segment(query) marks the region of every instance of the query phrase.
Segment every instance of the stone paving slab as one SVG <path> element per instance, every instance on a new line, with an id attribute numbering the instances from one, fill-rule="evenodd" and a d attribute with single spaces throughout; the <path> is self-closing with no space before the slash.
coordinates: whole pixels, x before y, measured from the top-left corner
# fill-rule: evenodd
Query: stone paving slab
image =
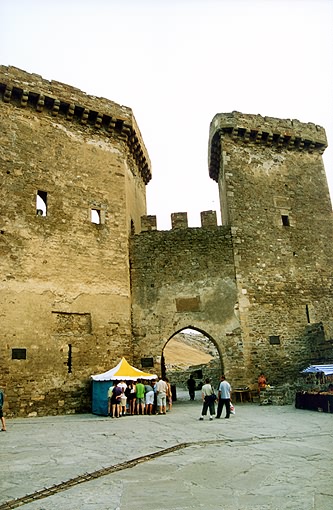
<path id="1" fill-rule="evenodd" d="M 260 406 L 256 404 L 240 404 L 236 406 L 236 415 L 227 420 L 199 421 L 201 401 L 188 402 L 185 392 L 180 395 L 171 412 L 163 416 L 137 416 L 114 419 L 92 415 L 79 415 L 7 420 L 8 432 L 0 434 L 1 463 L 0 506 L 8 501 L 83 474 L 159 452 L 160 456 L 140 462 L 136 465 L 75 486 L 51 496 L 22 505 L 25 510 L 55 510 L 59 509 L 166 510 L 208 509 L 239 510 L 333 510 L 333 486 L 331 479 L 333 464 L 333 415 L 296 409 L 292 406 Z M 163 449 L 175 446 L 180 448 L 164 454 Z"/>

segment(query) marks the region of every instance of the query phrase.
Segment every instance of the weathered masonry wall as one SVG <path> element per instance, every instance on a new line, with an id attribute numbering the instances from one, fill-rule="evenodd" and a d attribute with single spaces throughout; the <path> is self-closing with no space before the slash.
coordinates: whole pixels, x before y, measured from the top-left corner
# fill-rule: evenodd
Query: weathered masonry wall
<path id="1" fill-rule="evenodd" d="M 243 336 L 245 356 L 249 368 L 258 366 L 276 383 L 295 377 L 299 369 L 304 367 L 313 355 L 316 343 L 322 339 L 313 334 L 317 325 L 322 324 L 326 340 L 333 337 L 332 313 L 333 297 L 332 276 L 333 268 L 332 245 L 332 209 L 321 155 L 327 145 L 325 131 L 321 127 L 296 121 L 282 120 L 234 113 L 217 115 L 211 125 L 210 175 L 218 182 L 220 190 L 222 217 L 231 227 L 235 260 L 237 287 L 240 305 L 240 319 Z"/>
<path id="2" fill-rule="evenodd" d="M 90 410 L 90 375 L 108 370 L 124 356 L 140 368 L 142 358 L 154 358 L 154 371 L 159 370 L 158 361 L 167 342 L 182 329 L 193 328 L 205 334 L 219 349 L 221 366 L 234 386 L 255 384 L 259 371 L 264 370 L 272 384 L 293 380 L 301 368 L 314 359 L 332 356 L 333 323 L 331 313 L 333 302 L 332 209 L 321 155 L 327 144 L 325 130 L 317 125 L 238 113 L 218 114 L 211 123 L 209 148 L 209 173 L 219 186 L 223 226 L 217 226 L 216 215 L 212 210 L 202 213 L 202 228 L 188 228 L 186 213 L 172 214 L 172 231 L 156 231 L 156 217 L 146 215 L 145 187 L 151 179 L 150 161 L 132 111 L 109 100 L 88 95 L 73 87 L 10 67 L 0 66 L 0 249 L 1 265 L 0 288 L 0 385 L 6 389 L 6 416 L 21 416 L 79 412 Z"/>
<path id="3" fill-rule="evenodd" d="M 212 214 L 204 215 L 204 223 L 208 228 L 187 228 L 187 219 L 185 214 L 174 215 L 172 219 L 174 229 L 167 231 L 156 231 L 154 217 L 144 218 L 143 223 L 145 231 L 131 238 L 131 268 L 134 359 L 139 364 L 141 357 L 154 357 L 161 356 L 163 348 L 171 337 L 184 328 L 191 327 L 206 334 L 218 348 L 223 368 L 236 383 L 244 383 L 246 376 L 244 369 L 243 348 L 238 317 L 237 289 L 235 279 L 233 251 L 230 227 L 216 227 L 216 215 Z"/>
<path id="4" fill-rule="evenodd" d="M 66 85 L 47 81 L 14 68 L 0 67 L 0 202 L 1 214 L 0 237 L 1 271 L 0 294 L 1 325 L 0 338 L 0 385 L 5 385 L 8 405 L 7 416 L 76 412 L 90 409 L 89 375 L 107 370 L 124 355 L 132 361 L 131 323 L 131 302 L 128 239 L 130 232 L 140 227 L 140 217 L 146 213 L 145 183 L 150 179 L 149 160 L 131 110 L 103 99 L 94 98 Z M 37 203 L 37 198 L 43 199 L 44 212 Z"/>

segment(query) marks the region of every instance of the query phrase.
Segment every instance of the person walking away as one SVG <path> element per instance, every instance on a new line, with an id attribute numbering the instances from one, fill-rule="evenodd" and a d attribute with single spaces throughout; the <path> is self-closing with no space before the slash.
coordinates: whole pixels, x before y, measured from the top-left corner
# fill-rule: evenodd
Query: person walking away
<path id="1" fill-rule="evenodd" d="M 168 390 L 166 396 L 168 407 L 167 411 L 171 411 L 172 407 L 172 392 L 171 385 L 168 378 L 166 377 L 165 376 L 165 381 L 168 387 Z"/>
<path id="2" fill-rule="evenodd" d="M 153 386 L 154 396 L 154 402 L 152 410 L 152 414 L 157 414 L 157 384 L 156 380 L 152 380 L 151 382 L 152 388 Z"/>
<path id="3" fill-rule="evenodd" d="M 146 410 L 146 414 L 151 415 L 152 413 L 153 406 L 154 402 L 154 392 L 153 388 L 148 381 L 146 381 L 145 388 L 145 398 Z"/>
<path id="4" fill-rule="evenodd" d="M 225 405 L 226 409 L 226 414 L 225 418 L 228 419 L 230 418 L 230 409 L 231 387 L 229 383 L 226 379 L 225 375 L 222 375 L 220 380 L 221 380 L 219 387 L 218 396 L 218 405 L 216 418 L 220 418 L 222 413 L 223 408 Z"/>
<path id="5" fill-rule="evenodd" d="M 4 394 L 3 390 L 0 389 L 0 414 L 1 424 L 2 426 L 1 431 L 6 431 L 6 424 L 5 419 L 3 413 L 3 409 L 5 398 L 4 399 Z"/>
<path id="6" fill-rule="evenodd" d="M 137 414 L 144 414 L 144 404 L 145 388 L 143 384 L 141 379 L 138 379 L 136 385 L 136 406 Z"/>
<path id="7" fill-rule="evenodd" d="M 125 381 L 121 380 L 118 384 L 119 388 L 120 386 L 121 388 L 125 393 L 127 386 L 127 385 Z"/>
<path id="8" fill-rule="evenodd" d="M 191 374 L 189 379 L 188 379 L 187 383 L 190 399 L 190 400 L 194 400 L 195 398 L 195 389 L 196 385 L 195 380 L 193 374 Z"/>
<path id="9" fill-rule="evenodd" d="M 135 415 L 136 413 L 136 385 L 134 381 L 130 381 L 127 388 L 127 401 L 129 405 L 129 414 L 131 415 Z"/>
<path id="10" fill-rule="evenodd" d="M 159 408 L 159 414 L 166 414 L 166 397 L 168 389 L 167 383 L 162 379 L 164 378 L 160 378 L 157 384 L 157 404 Z"/>
<path id="11" fill-rule="evenodd" d="M 114 417 L 118 418 L 120 415 L 120 400 L 122 392 L 122 388 L 116 384 L 114 386 L 113 385 L 111 402 L 112 406 L 112 415 L 113 419 Z"/>
<path id="12" fill-rule="evenodd" d="M 215 401 L 216 397 L 214 393 L 214 389 L 210 383 L 210 379 L 206 377 L 205 382 L 206 383 L 202 386 L 202 390 L 201 396 L 202 394 L 203 405 L 201 415 L 199 419 L 200 421 L 204 420 L 204 416 L 206 416 L 208 408 L 209 408 L 210 415 L 209 419 L 213 421 L 213 415 L 215 415 Z"/>
<path id="13" fill-rule="evenodd" d="M 125 393 L 126 390 L 123 388 L 122 387 L 122 392 L 120 398 L 120 412 L 121 416 L 125 416 L 126 415 L 127 397 Z M 126 387 L 127 389 L 127 386 Z"/>

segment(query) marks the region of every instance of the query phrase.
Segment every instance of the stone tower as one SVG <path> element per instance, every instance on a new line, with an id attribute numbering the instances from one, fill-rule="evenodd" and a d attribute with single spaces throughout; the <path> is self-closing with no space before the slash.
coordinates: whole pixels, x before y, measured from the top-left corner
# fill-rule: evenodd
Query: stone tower
<path id="1" fill-rule="evenodd" d="M 239 305 L 239 315 L 246 368 L 248 373 L 255 367 L 268 371 L 278 380 L 292 378 L 316 349 L 316 344 L 333 337 L 333 323 L 332 312 L 333 298 L 332 275 L 333 268 L 332 237 L 333 231 L 331 203 L 322 158 L 327 142 L 324 129 L 313 124 L 305 124 L 295 120 L 283 120 L 234 112 L 230 114 L 219 114 L 212 120 L 210 131 L 209 173 L 219 186 L 222 218 L 223 223 L 231 227 L 235 267 L 235 274 Z"/>
<path id="2" fill-rule="evenodd" d="M 129 267 L 129 235 L 140 227 L 140 217 L 146 213 L 146 198 L 145 187 L 151 177 L 149 158 L 131 110 L 105 99 L 89 96 L 77 89 L 55 81 L 50 82 L 15 68 L 1 66 L 0 71 L 0 120 L 1 210 L 0 243 L 1 263 L 0 308 L 2 318 L 0 336 L 0 384 L 6 387 L 8 414 L 25 415 L 71 412 L 90 409 L 89 376 L 111 367 L 122 355 L 132 361 L 131 314 L 131 297 Z"/>

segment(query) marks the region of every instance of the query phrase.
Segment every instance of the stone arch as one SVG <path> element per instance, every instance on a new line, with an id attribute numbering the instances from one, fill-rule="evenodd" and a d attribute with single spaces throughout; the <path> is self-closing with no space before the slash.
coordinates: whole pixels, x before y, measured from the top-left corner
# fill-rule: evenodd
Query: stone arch
<path id="1" fill-rule="evenodd" d="M 161 364 L 160 369 L 162 376 L 168 375 L 168 377 L 172 376 L 172 372 L 167 367 L 166 359 L 167 357 L 165 351 L 168 345 L 171 340 L 177 338 L 178 335 L 182 333 L 188 333 L 189 337 L 192 334 L 189 332 L 196 332 L 204 337 L 211 343 L 217 354 L 218 362 L 217 366 L 213 370 L 215 379 L 218 380 L 219 375 L 224 372 L 224 368 L 223 357 L 218 343 L 214 337 L 204 329 L 199 326 L 188 325 L 179 329 L 177 329 L 174 333 L 173 332 L 164 344 L 162 348 L 161 355 Z M 194 362 L 188 366 L 196 366 L 205 365 L 205 362 L 199 363 L 201 362 L 196 363 Z M 188 369 L 184 368 L 183 374 L 189 373 Z M 209 371 L 209 376 L 211 376 L 212 367 Z M 184 354 L 184 363 L 186 360 L 186 354 Z M 181 371 L 176 375 L 181 376 Z M 211 364 L 207 360 L 207 365 Z M 188 342 L 184 342 L 184 347 L 187 343 Z M 195 344 L 195 339 L 193 336 L 193 340 Z M 214 361 L 214 355 L 212 359 Z M 207 373 L 204 375 L 207 376 Z"/>
<path id="2" fill-rule="evenodd" d="M 171 335 L 165 343 L 162 349 L 162 353 L 169 342 L 173 338 L 178 334 L 186 330 L 192 330 L 196 331 L 200 333 L 211 341 L 216 349 L 217 349 L 221 363 L 221 371 L 223 368 L 223 356 L 221 352 L 220 347 L 218 343 L 213 336 L 204 329 L 200 327 L 191 325 L 189 325 L 180 328 Z"/>

